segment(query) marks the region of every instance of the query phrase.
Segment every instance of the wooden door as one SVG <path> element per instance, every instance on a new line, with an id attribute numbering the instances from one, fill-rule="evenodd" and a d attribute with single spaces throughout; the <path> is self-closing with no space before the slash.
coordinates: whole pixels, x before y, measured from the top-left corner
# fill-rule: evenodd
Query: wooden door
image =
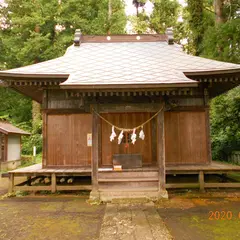
<path id="1" fill-rule="evenodd" d="M 113 142 L 110 142 L 111 128 L 109 124 L 102 120 L 102 131 L 101 136 L 102 134 L 102 165 L 107 166 L 112 166 L 113 154 L 142 154 L 143 164 L 152 164 L 151 136 L 151 124 L 149 123 L 144 126 L 145 139 L 143 140 L 138 137 L 140 130 L 137 131 L 137 140 L 134 145 L 131 143 L 127 144 L 126 141 L 119 144 L 117 138 L 121 131 L 115 130 L 117 135 L 117 136 Z M 113 124 L 119 127 L 128 128 L 133 128 L 143 123 L 150 118 L 150 113 L 109 113 L 105 114 L 101 114 L 103 117 Z"/>
<path id="2" fill-rule="evenodd" d="M 92 132 L 92 114 L 65 114 L 63 115 L 48 115 L 47 120 L 47 166 L 67 166 L 71 167 L 76 166 L 91 166 L 91 147 L 87 146 L 87 134 Z"/>
<path id="3" fill-rule="evenodd" d="M 204 111 L 194 112 L 165 112 L 165 142 L 166 160 L 166 164 L 200 164 L 208 162 L 208 148 L 207 141 L 208 143 L 206 128 L 206 117 Z"/>

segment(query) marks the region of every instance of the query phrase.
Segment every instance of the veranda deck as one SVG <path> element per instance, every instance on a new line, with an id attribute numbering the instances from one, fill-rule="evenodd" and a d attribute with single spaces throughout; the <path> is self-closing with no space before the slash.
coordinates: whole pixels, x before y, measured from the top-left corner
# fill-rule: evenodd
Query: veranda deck
<path id="1" fill-rule="evenodd" d="M 10 171 L 9 172 L 9 192 L 18 190 L 33 191 L 48 190 L 54 192 L 62 190 L 91 190 L 93 186 L 84 184 L 76 185 L 58 185 L 56 179 L 63 176 L 69 177 L 84 176 L 91 176 L 91 167 L 71 168 L 42 168 L 42 164 L 36 164 L 31 166 Z M 200 188 L 202 191 L 206 188 L 217 188 L 221 187 L 228 188 L 240 188 L 240 182 L 216 183 L 206 183 L 204 180 L 204 175 L 209 174 L 226 174 L 236 172 L 240 172 L 240 166 L 219 162 L 214 162 L 214 160 L 211 164 L 205 165 L 182 165 L 166 166 L 166 175 L 181 174 L 181 175 L 198 174 L 199 178 L 198 183 L 166 183 L 166 188 Z M 18 177 L 20 176 L 26 176 L 30 180 L 34 178 L 42 176 L 51 178 L 51 184 L 43 186 L 31 186 L 30 184 L 23 186 L 14 186 L 14 177 Z M 121 171 L 123 172 L 147 172 L 158 171 L 158 168 L 154 166 L 150 167 L 145 167 L 133 169 L 127 169 Z M 99 168 L 99 172 L 116 172 L 111 168 Z M 156 181 L 159 179 L 155 179 Z"/>

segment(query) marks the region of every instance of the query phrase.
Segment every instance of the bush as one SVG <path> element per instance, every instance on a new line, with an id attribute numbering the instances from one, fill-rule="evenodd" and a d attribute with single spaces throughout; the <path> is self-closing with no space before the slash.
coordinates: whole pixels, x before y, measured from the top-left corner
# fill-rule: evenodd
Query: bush
<path id="1" fill-rule="evenodd" d="M 222 160 L 227 161 L 228 157 L 232 151 L 236 151 L 240 150 L 240 86 L 227 93 L 217 97 L 212 100 L 210 108 L 211 115 L 210 116 L 211 129 L 212 151 L 212 156 L 214 160 Z"/>

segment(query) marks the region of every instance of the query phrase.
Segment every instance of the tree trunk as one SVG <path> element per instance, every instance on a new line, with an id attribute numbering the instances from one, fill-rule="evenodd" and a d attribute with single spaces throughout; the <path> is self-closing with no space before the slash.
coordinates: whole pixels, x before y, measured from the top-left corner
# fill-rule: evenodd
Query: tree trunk
<path id="1" fill-rule="evenodd" d="M 35 127 L 38 123 L 39 125 L 39 121 L 41 120 L 41 105 L 35 101 L 33 99 L 32 101 L 32 125 L 34 130 L 35 128 Z"/>
<path id="2" fill-rule="evenodd" d="M 41 119 L 41 106 L 40 104 L 33 100 L 32 101 L 32 126 L 34 130 L 37 124 L 38 124 Z M 39 25 L 35 25 L 35 29 L 34 29 L 36 33 L 40 33 L 40 29 Z M 36 63 L 38 63 L 38 59 L 36 57 L 35 62 Z"/>
<path id="3" fill-rule="evenodd" d="M 223 14 L 223 12 L 224 0 L 214 0 L 214 7 L 216 19 L 216 23 L 221 23 L 225 22 L 225 18 Z"/>
<path id="4" fill-rule="evenodd" d="M 109 0 L 108 3 L 108 20 L 110 20 L 112 15 L 112 0 Z"/>
<path id="5" fill-rule="evenodd" d="M 111 33 L 111 29 L 110 31 L 111 27 L 111 23 L 112 9 L 112 0 L 108 0 L 108 25 L 107 34 L 110 35 Z"/>

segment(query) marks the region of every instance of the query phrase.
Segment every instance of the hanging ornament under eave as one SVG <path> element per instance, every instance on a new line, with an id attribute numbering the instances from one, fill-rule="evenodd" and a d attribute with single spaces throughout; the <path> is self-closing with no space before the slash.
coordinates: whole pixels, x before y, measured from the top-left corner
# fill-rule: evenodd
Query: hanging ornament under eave
<path id="1" fill-rule="evenodd" d="M 131 136 L 132 144 L 135 144 L 137 135 L 136 135 L 135 131 L 137 130 L 135 129 L 133 129 L 133 132 Z"/>
<path id="2" fill-rule="evenodd" d="M 114 130 L 114 126 L 112 126 L 112 132 L 110 138 L 111 143 L 117 135 L 116 134 Z"/>
<path id="3" fill-rule="evenodd" d="M 140 128 L 142 128 L 139 134 L 139 139 L 140 137 L 143 141 L 145 139 L 145 135 L 143 130 L 143 126 Z"/>
<path id="4" fill-rule="evenodd" d="M 118 137 L 118 144 L 121 144 L 123 137 L 124 137 L 123 130 L 122 130 Z"/>

